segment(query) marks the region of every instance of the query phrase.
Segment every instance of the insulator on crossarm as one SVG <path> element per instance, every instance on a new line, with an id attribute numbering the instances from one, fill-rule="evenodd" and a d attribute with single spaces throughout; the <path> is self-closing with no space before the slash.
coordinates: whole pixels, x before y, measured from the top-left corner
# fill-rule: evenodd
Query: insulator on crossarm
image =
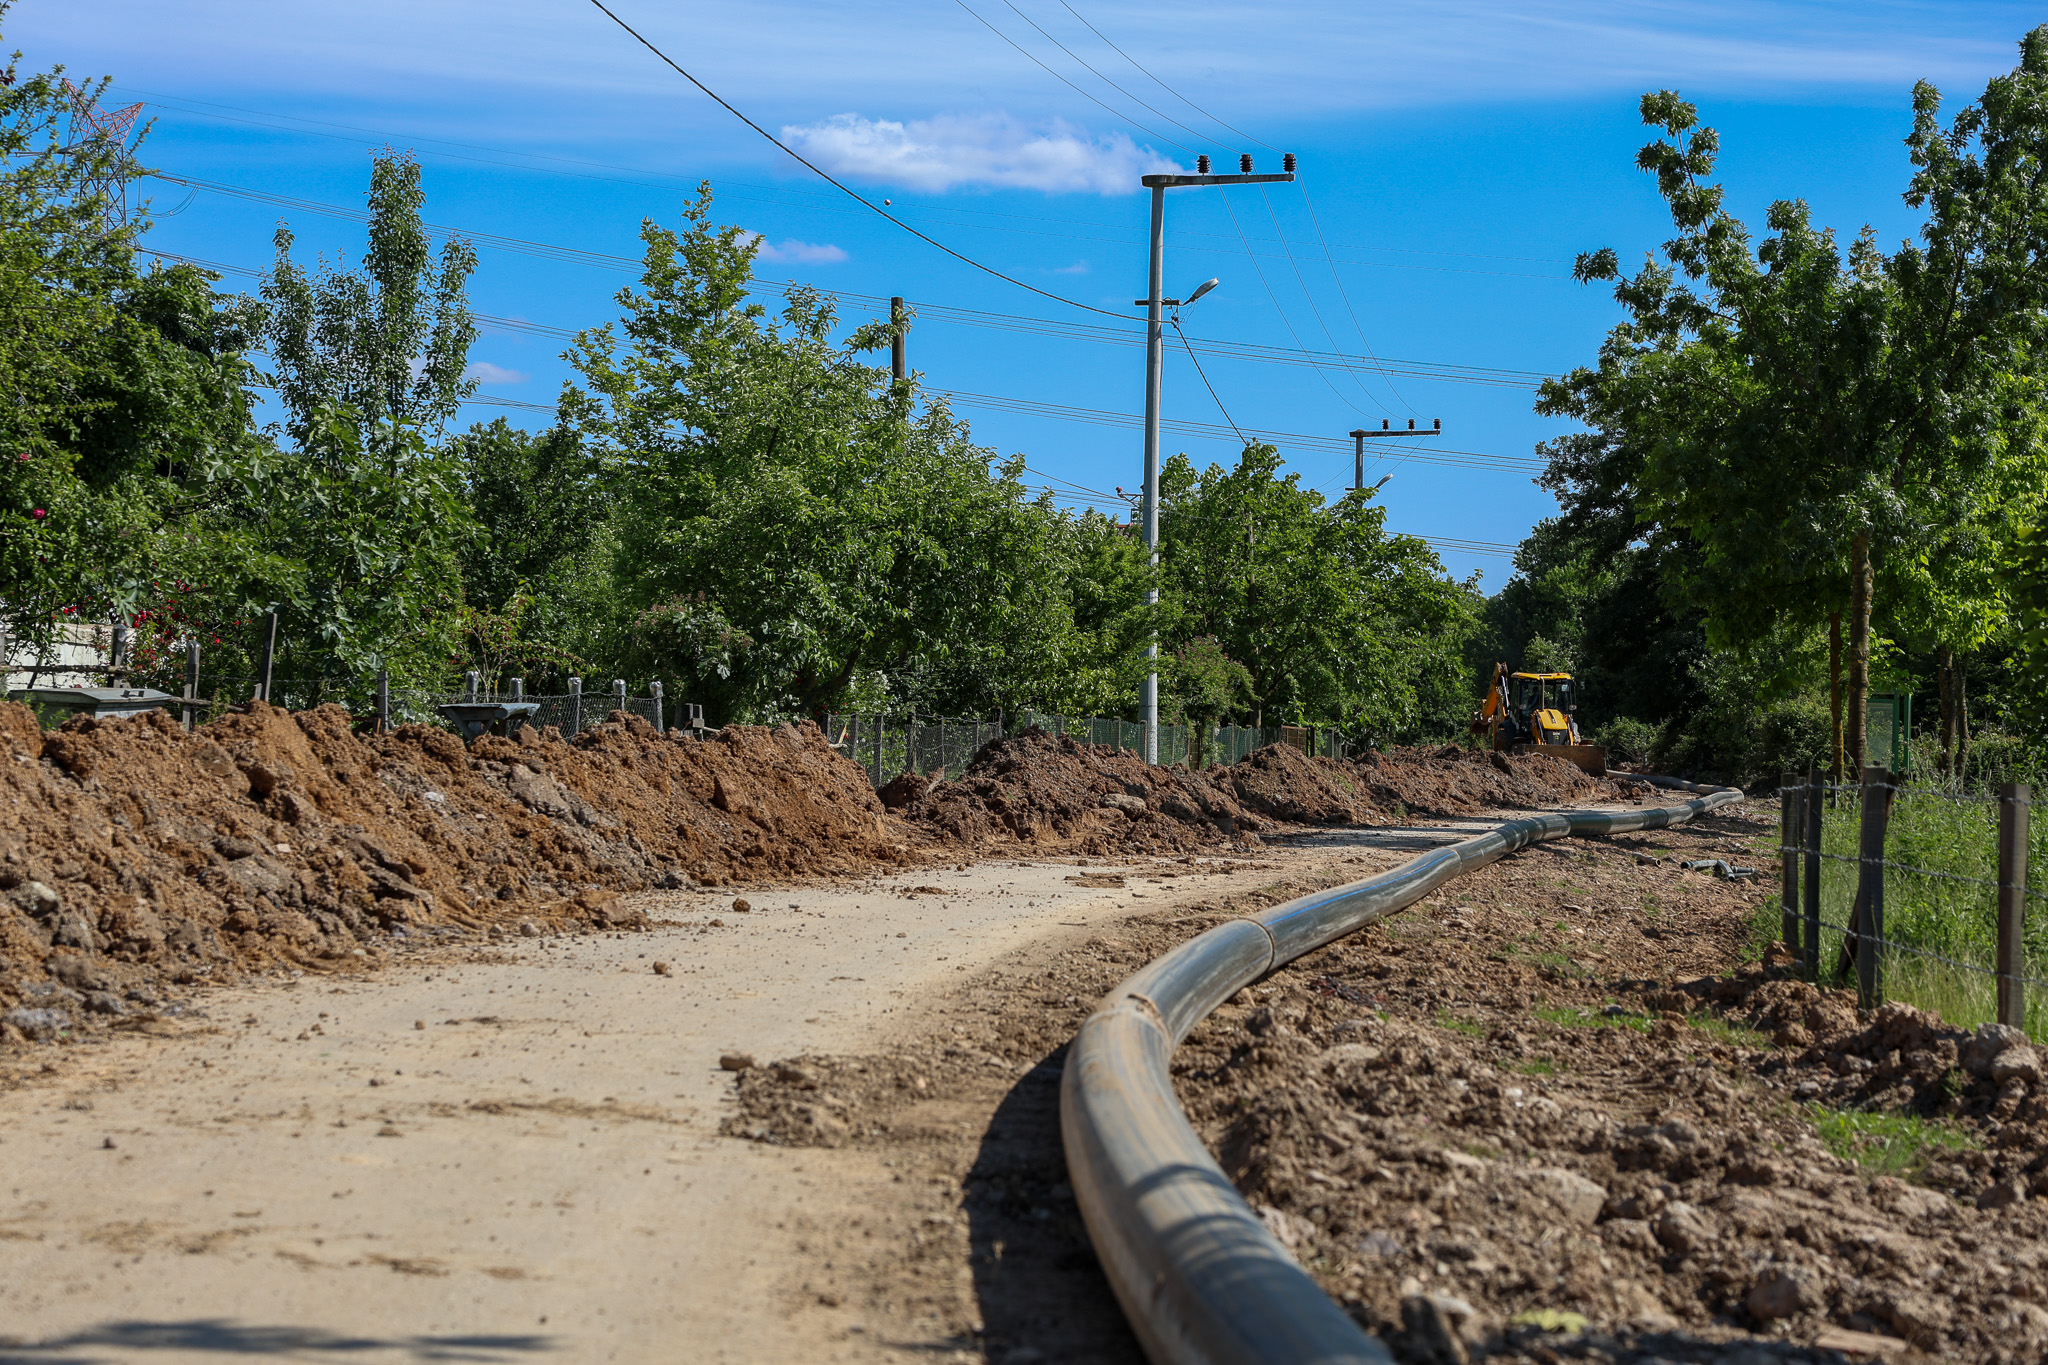
<path id="1" fill-rule="evenodd" d="M 1253 169 L 1253 159 L 1250 153 L 1245 153 L 1240 155 L 1240 173 L 1245 174 L 1251 174 Z"/>
<path id="2" fill-rule="evenodd" d="M 1284 153 L 1283 160 L 1283 171 L 1289 174 L 1295 173 L 1297 168 L 1297 159 L 1294 153 Z"/>
<path id="3" fill-rule="evenodd" d="M 1211 160 L 1207 154 L 1197 156 L 1197 173 L 1203 175 L 1210 174 Z"/>

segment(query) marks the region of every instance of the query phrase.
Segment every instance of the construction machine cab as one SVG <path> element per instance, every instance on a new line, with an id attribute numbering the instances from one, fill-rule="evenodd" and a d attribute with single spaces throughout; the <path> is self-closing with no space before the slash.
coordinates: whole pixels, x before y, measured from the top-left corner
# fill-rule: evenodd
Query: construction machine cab
<path id="1" fill-rule="evenodd" d="M 1576 680 L 1569 673 L 1510 672 L 1505 664 L 1496 665 L 1484 707 L 1473 717 L 1472 730 L 1490 737 L 1492 749 L 1523 753 L 1537 746 L 1596 775 L 1605 774 L 1605 750 L 1600 746 L 1582 744 L 1575 718 L 1577 698 Z"/>

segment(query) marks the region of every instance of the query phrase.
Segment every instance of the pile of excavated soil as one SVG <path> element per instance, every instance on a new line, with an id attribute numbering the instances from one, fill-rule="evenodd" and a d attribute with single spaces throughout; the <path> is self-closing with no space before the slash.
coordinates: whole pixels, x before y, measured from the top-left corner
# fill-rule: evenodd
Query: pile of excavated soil
<path id="1" fill-rule="evenodd" d="M 1589 1358 L 1621 1362 L 1863 1358 L 2036 1362 L 2047 1352 L 2048 1098 L 2041 1056 L 2015 1032 L 1958 1030 L 1900 1004 L 1858 1016 L 1851 996 L 1802 984 L 1760 964 L 1726 975 L 1769 892 L 1633 861 L 1654 849 L 1723 854 L 1770 841 L 1771 821 L 1730 817 L 1596 849 L 1583 866 L 1535 850 L 1447 887 L 1433 922 L 1417 919 L 1311 955 L 1203 1024 L 1175 1060 L 1183 1102 L 1241 1191 L 1324 1286 L 1409 1361 Z"/>
<path id="2" fill-rule="evenodd" d="M 888 817 L 858 769 L 832 751 L 815 727 L 730 728 L 708 742 L 658 734 L 644 722 L 620 716 L 569 741 L 524 729 L 520 741 L 490 736 L 467 748 L 447 731 L 412 725 L 382 736 L 356 734 L 339 706 L 294 714 L 259 703 L 187 734 L 162 710 L 118 721 L 74 720 L 47 734 L 24 706 L 0 703 L 0 795 L 11 811 L 0 833 L 0 974 L 0 1002 L 48 974 L 108 1014 L 120 1011 L 115 988 L 163 973 L 187 979 L 216 967 L 337 964 L 373 953 L 377 939 L 454 928 L 624 927 L 637 917 L 615 910 L 616 892 L 690 880 L 707 885 L 861 871 L 907 856 L 909 833 Z"/>
<path id="3" fill-rule="evenodd" d="M 1546 758 L 1394 754 L 1343 765 L 1275 745 L 1228 769 L 1147 768 L 1136 756 L 1035 733 L 985 746 L 961 781 L 933 785 L 908 774 L 878 794 L 814 726 L 733 727 L 704 742 L 620 715 L 566 743 L 554 730 L 464 744 L 440 728 L 411 725 L 381 736 L 356 733 L 340 706 L 293 714 L 258 702 L 188 734 L 161 711 L 121 720 L 76 719 L 46 734 L 25 707 L 0 702 L 0 738 L 10 751 L 0 789 L 18 816 L 0 835 L 0 1009 L 20 1032 L 60 1033 L 80 1008 L 118 1017 L 124 996 L 159 978 L 216 980 L 256 966 L 345 967 L 399 938 L 455 932 L 631 927 L 636 917 L 613 906 L 616 892 L 860 873 L 1000 842 L 1064 855 L 1196 851 L 1295 826 L 1385 823 L 1390 809 L 1455 811 L 1488 804 L 1543 804 L 1597 793 L 1575 770 Z"/>
<path id="4" fill-rule="evenodd" d="M 1272 745 L 1233 765 L 1200 769 L 1148 766 L 1133 752 L 1081 743 L 1068 736 L 1033 731 L 984 746 L 958 780 L 926 785 L 907 774 L 883 790 L 884 801 L 948 841 L 974 846 L 1013 843 L 1100 856 L 1188 852 L 1293 826 L 1384 825 L 1414 813 L 1449 815 L 1488 809 L 1546 806 L 1575 801 L 1639 799 L 1620 783 L 1588 777 L 1576 767 L 1547 755 L 1512 756 L 1446 747 L 1372 752 L 1356 763 L 1309 757 L 1287 745 Z"/>
<path id="5" fill-rule="evenodd" d="M 1770 954 L 1755 962 L 1758 924 L 1777 915 L 1770 889 L 1682 870 L 1680 862 L 1713 856 L 1770 865 L 1776 812 L 1743 804 L 1669 831 L 1541 844 L 1452 883 L 1408 913 L 1301 960 L 1237 996 L 1199 1026 L 1173 1060 L 1181 1102 L 1241 1191 L 1324 1288 L 1408 1365 L 1590 1361 L 1630 1365 L 1969 1361 L 2016 1365 L 2048 1358 L 2048 1062 L 2023 1040 L 1993 1028 L 1965 1031 L 1898 1004 L 1859 1015 L 1850 996 L 1786 979 Z M 1207 923 L 1310 889 L 1297 882 L 1136 918 L 1033 971 L 974 986 L 937 1034 L 871 1057 L 802 1057 L 743 1074 L 731 1133 L 783 1144 L 930 1146 L 934 1120 L 966 1096 L 985 1096 L 997 1117 L 960 1176 L 961 1250 L 970 1252 L 990 1333 L 1060 1360 L 1115 1361 L 1135 1348 L 1104 1329 L 1110 1306 L 1062 1165 L 1057 1116 L 1060 1046 L 1107 988 Z"/>

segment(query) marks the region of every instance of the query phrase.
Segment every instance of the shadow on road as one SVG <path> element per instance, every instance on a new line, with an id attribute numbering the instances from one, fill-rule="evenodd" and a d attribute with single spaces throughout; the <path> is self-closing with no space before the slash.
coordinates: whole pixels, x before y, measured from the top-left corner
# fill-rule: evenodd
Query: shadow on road
<path id="1" fill-rule="evenodd" d="M 360 1358 L 371 1353 L 386 1353 L 405 1360 L 443 1362 L 504 1362 L 529 1354 L 563 1349 L 557 1338 L 535 1334 L 464 1334 L 391 1337 L 339 1334 L 316 1328 L 275 1325 L 247 1325 L 224 1319 L 195 1319 L 180 1321 L 115 1321 L 33 1343 L 0 1338 L 0 1365 L 42 1365 L 49 1361 L 114 1363 L 131 1359 L 140 1351 L 182 1352 L 232 1358 L 237 1356 L 308 1360 Z"/>
<path id="2" fill-rule="evenodd" d="M 968 1206 L 972 1271 L 991 1365 L 1034 1365 L 1058 1361 L 1081 1365 L 1122 1365 L 1144 1359 L 1098 1264 L 1068 1184 L 1059 1126 L 1059 1093 L 1064 1045 L 1027 1073 L 1005 1094 L 984 1134 L 967 1180 L 980 1193 Z"/>

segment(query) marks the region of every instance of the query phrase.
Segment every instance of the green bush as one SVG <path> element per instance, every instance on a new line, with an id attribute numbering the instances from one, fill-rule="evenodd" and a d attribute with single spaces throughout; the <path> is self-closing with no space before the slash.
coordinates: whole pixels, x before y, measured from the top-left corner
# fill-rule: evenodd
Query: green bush
<path id="1" fill-rule="evenodd" d="M 1657 727 L 1633 717 L 1621 716 L 1609 721 L 1588 738 L 1591 742 L 1606 746 L 1610 762 L 1642 762 L 1648 760 L 1657 741 L 1659 733 Z"/>

